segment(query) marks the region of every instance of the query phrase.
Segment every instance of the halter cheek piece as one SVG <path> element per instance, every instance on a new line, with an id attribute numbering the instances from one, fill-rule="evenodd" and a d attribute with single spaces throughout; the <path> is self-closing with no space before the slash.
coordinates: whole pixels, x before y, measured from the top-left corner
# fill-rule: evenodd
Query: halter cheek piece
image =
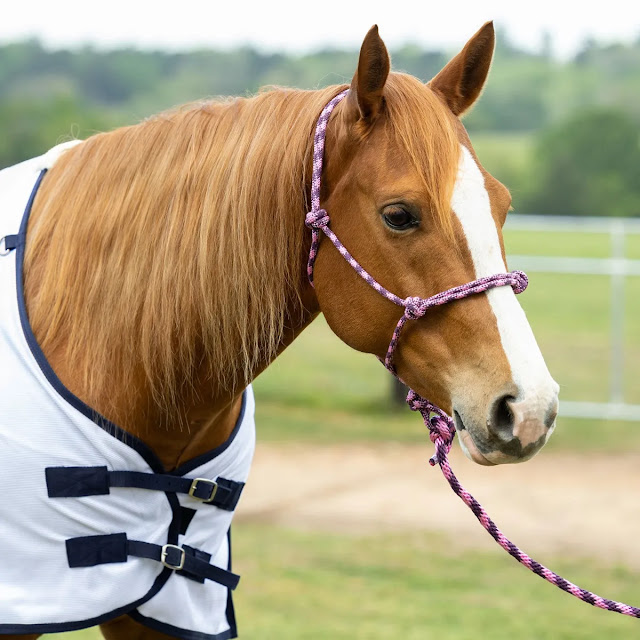
<path id="1" fill-rule="evenodd" d="M 393 357 L 403 328 L 408 320 L 416 320 L 425 315 L 430 308 L 486 291 L 494 287 L 510 285 L 517 294 L 525 290 L 528 283 L 527 277 L 521 270 L 484 277 L 434 295 L 428 298 L 413 297 L 401 298 L 380 285 L 353 257 L 330 228 L 330 217 L 326 210 L 320 208 L 320 193 L 326 130 L 331 113 L 337 104 L 349 93 L 347 89 L 333 98 L 323 109 L 318 119 L 315 132 L 311 189 L 311 211 L 306 215 L 305 223 L 312 231 L 312 240 L 307 268 L 309 280 L 313 286 L 313 272 L 321 238 L 320 231 L 328 238 L 359 276 L 380 294 L 393 303 L 404 308 L 404 313 L 399 320 L 391 338 L 383 364 L 393 375 L 398 376 L 393 363 Z M 441 438 L 448 453 L 455 434 L 454 420 L 438 407 L 411 390 L 407 397 L 407 402 L 412 410 L 421 412 L 429 430 L 431 439 L 435 444 L 437 438 Z M 436 462 L 436 456 L 430 461 L 433 466 Z"/>
<path id="2" fill-rule="evenodd" d="M 337 104 L 349 93 L 345 90 L 337 95 L 325 106 L 320 115 L 315 129 L 311 197 L 311 211 L 306 215 L 305 224 L 311 229 L 312 239 L 307 269 L 309 280 L 313 286 L 313 271 L 322 233 L 327 237 L 356 272 L 361 277 L 380 294 L 393 303 L 405 309 L 393 333 L 383 364 L 392 373 L 398 377 L 393 364 L 393 357 L 403 328 L 408 320 L 416 320 L 424 316 L 430 308 L 486 291 L 494 287 L 510 285 L 516 293 L 521 293 L 527 287 L 528 281 L 526 274 L 521 271 L 498 274 L 479 279 L 442 292 L 428 298 L 413 297 L 401 298 L 384 288 L 355 260 L 330 228 L 330 217 L 326 210 L 320 208 L 320 190 L 326 129 L 331 113 Z M 420 412 L 437 451 L 430 461 L 431 466 L 438 464 L 452 489 L 472 511 L 482 525 L 501 547 L 519 562 L 536 574 L 561 589 L 594 606 L 640 619 L 640 609 L 626 604 L 606 599 L 577 586 L 531 558 L 505 536 L 476 499 L 462 487 L 451 468 L 447 456 L 455 435 L 455 426 L 452 418 L 439 408 L 410 389 L 406 399 L 411 410 Z"/>

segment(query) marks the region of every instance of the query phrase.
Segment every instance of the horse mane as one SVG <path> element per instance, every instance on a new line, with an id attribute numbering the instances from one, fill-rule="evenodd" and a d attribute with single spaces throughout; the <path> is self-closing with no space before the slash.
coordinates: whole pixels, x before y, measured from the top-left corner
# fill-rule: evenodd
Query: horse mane
<path id="1" fill-rule="evenodd" d="M 248 98 L 190 104 L 134 125 L 94 136 L 64 153 L 43 181 L 29 226 L 25 264 L 25 286 L 29 317 L 36 337 L 46 353 L 59 354 L 77 367 L 77 374 L 89 396 L 110 397 L 110 388 L 133 389 L 141 375 L 157 404 L 172 409 L 197 374 L 226 389 L 246 384 L 261 365 L 275 357 L 286 329 L 303 321 L 304 252 L 308 245 L 303 220 L 308 209 L 313 129 L 322 107 L 344 87 L 332 87 L 316 91 L 273 89 Z M 458 159 L 458 146 L 447 109 L 427 87 L 409 76 L 391 74 L 386 91 L 390 124 L 423 176 L 439 218 L 446 227 Z"/>

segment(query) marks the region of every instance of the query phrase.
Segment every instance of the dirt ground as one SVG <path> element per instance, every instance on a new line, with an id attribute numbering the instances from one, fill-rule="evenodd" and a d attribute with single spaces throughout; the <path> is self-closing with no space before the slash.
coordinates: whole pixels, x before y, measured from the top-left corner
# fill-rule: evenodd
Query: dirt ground
<path id="1" fill-rule="evenodd" d="M 497 547 L 469 510 L 451 490 L 438 469 L 427 465 L 433 447 L 427 441 L 423 447 L 392 444 L 323 446 L 259 443 L 250 478 L 239 507 L 238 520 L 268 522 L 288 527 L 358 534 L 412 531 L 439 532 L 449 536 L 453 547 L 489 550 Z M 546 557 L 562 554 L 588 558 L 608 564 L 619 563 L 640 569 L 640 454 L 619 456 L 572 455 L 543 452 L 531 461 L 521 464 L 487 468 L 476 465 L 464 457 L 456 442 L 451 454 L 451 464 L 460 481 L 483 505 L 505 534 L 528 553 L 543 563 Z"/>

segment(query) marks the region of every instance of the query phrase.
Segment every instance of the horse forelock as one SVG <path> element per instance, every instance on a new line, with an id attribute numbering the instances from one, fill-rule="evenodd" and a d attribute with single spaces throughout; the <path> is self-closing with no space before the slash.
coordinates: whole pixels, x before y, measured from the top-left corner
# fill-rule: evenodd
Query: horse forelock
<path id="1" fill-rule="evenodd" d="M 396 73 L 390 75 L 385 88 L 385 104 L 392 135 L 402 147 L 410 163 L 422 182 L 421 186 L 426 193 L 435 219 L 445 231 L 450 241 L 454 238 L 451 214 L 451 199 L 456 179 L 460 157 L 458 137 L 452 115 L 440 98 L 426 85 L 414 77 L 406 74 Z"/>

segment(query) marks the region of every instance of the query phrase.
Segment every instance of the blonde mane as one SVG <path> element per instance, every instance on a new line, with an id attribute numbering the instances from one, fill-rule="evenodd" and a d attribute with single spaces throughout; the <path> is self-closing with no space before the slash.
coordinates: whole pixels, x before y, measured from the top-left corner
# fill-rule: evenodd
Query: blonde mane
<path id="1" fill-rule="evenodd" d="M 131 126 L 95 136 L 65 153 L 44 179 L 28 229 L 24 284 L 30 320 L 41 348 L 77 364 L 79 377 L 90 394 L 103 392 L 116 385 L 126 390 L 142 376 L 156 403 L 172 409 L 197 375 L 225 388 L 246 384 L 259 367 L 275 356 L 286 329 L 302 319 L 306 236 L 303 222 L 308 206 L 313 129 L 322 107 L 344 87 L 331 87 L 317 91 L 273 89 L 251 98 L 189 105 Z M 391 125 L 421 171 L 443 225 L 449 224 L 449 203 L 458 161 L 458 146 L 445 107 L 423 84 L 395 73 L 389 78 L 387 103 Z"/>

